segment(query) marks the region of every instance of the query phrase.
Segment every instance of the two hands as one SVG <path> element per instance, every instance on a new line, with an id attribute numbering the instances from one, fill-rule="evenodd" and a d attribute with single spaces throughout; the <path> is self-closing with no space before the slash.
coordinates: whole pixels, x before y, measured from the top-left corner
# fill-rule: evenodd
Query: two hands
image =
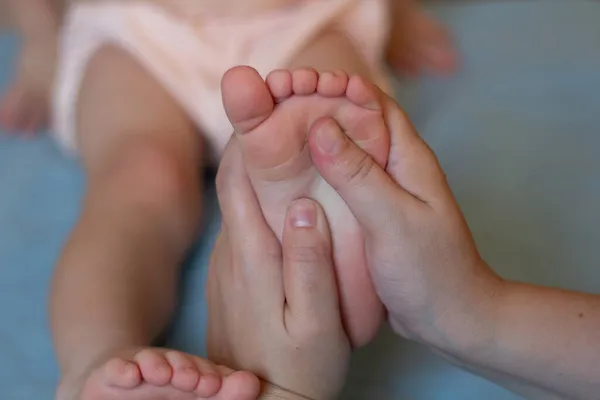
<path id="1" fill-rule="evenodd" d="M 600 296 L 539 287 L 501 280 L 483 261 L 435 156 L 415 131 L 394 101 L 386 97 L 384 101 L 386 121 L 392 139 L 389 160 L 385 170 L 339 131 L 334 146 L 321 147 L 317 135 L 309 134 L 308 144 L 314 164 L 324 178 L 346 202 L 363 230 L 370 273 L 378 294 L 388 311 L 388 321 L 397 334 L 424 344 L 461 366 L 533 399 L 592 399 L 600 392 L 600 341 L 596 338 L 600 327 Z M 308 199 L 297 200 L 288 210 L 283 241 L 281 245 L 266 223 L 245 172 L 238 145 L 233 138 L 222 161 L 217 182 L 224 223 L 212 259 L 208 285 L 209 321 L 208 343 L 210 359 L 233 368 L 249 370 L 277 387 L 272 398 L 295 399 L 333 399 L 343 386 L 351 349 L 340 315 L 336 282 L 331 259 L 331 240 L 326 219 L 319 205 Z"/>
<path id="2" fill-rule="evenodd" d="M 282 245 L 266 223 L 245 172 L 237 142 L 233 138 L 224 156 L 217 179 L 219 199 L 223 215 L 223 225 L 214 251 L 207 289 L 210 314 L 208 338 L 209 358 L 232 367 L 253 371 L 262 378 L 299 395 L 314 399 L 334 398 L 343 385 L 350 354 L 350 347 L 340 315 L 336 282 L 331 259 L 331 239 L 324 214 L 319 205 L 308 199 L 298 200 L 289 207 Z M 494 293 L 494 284 L 499 281 L 479 257 L 469 231 L 433 153 L 416 133 L 398 106 L 390 99 L 385 99 L 386 114 L 392 142 L 389 163 L 385 171 L 339 131 L 337 151 L 325 152 L 312 134 L 308 140 L 313 162 L 323 176 L 347 203 L 363 229 L 367 247 L 370 272 L 380 297 L 388 310 L 389 321 L 395 331 L 408 338 L 430 343 L 453 341 L 445 334 L 447 328 L 459 330 L 466 319 L 471 317 L 474 303 L 485 313 L 486 299 Z"/>

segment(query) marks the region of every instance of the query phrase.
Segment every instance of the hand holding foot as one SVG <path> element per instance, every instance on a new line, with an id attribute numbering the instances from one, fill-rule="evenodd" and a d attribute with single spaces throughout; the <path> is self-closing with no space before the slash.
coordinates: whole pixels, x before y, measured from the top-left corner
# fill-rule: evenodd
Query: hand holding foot
<path id="1" fill-rule="evenodd" d="M 207 360 L 176 351 L 156 348 L 147 348 L 126 352 L 110 358 L 96 366 L 82 378 L 71 380 L 67 377 L 63 381 L 58 391 L 57 400 L 255 400 L 259 392 L 259 380 L 248 372 L 236 372 L 224 366 L 218 366 Z"/>
<path id="2" fill-rule="evenodd" d="M 452 326 L 473 323 L 489 304 L 488 297 L 494 292 L 498 278 L 481 259 L 462 214 L 456 203 L 434 154 L 414 130 L 404 114 L 392 99 L 387 98 L 385 105 L 386 122 L 391 134 L 391 147 L 387 168 L 382 168 L 348 138 L 334 121 L 330 120 L 313 128 L 309 137 L 309 146 L 313 161 L 325 180 L 334 187 L 347 204 L 363 229 L 367 245 L 367 257 L 370 270 L 377 292 L 388 310 L 391 325 L 398 332 L 409 338 L 436 343 Z"/>
<path id="3" fill-rule="evenodd" d="M 311 69 L 273 71 L 264 81 L 253 68 L 237 67 L 225 74 L 222 85 L 224 107 L 233 126 L 249 178 L 269 226 L 281 241 L 287 207 L 295 200 L 305 197 L 312 198 L 322 205 L 332 230 L 335 267 L 339 283 L 344 322 L 353 345 L 360 346 L 370 341 L 378 331 L 383 317 L 383 309 L 374 289 L 367 269 L 362 232 L 345 204 L 316 171 L 307 148 L 307 134 L 311 126 L 324 117 L 334 117 L 351 138 L 368 151 L 379 165 L 386 166 L 389 149 L 389 137 L 379 100 L 380 93 L 372 84 L 357 76 L 349 77 L 342 71 L 318 73 Z"/>
<path id="4" fill-rule="evenodd" d="M 314 126 L 309 137 L 310 152 L 316 167 L 347 203 L 364 231 L 370 272 L 378 292 L 387 308 L 391 324 L 397 333 L 421 341 L 461 366 L 490 379 L 528 398 L 553 398 L 586 399 L 595 398 L 600 391 L 600 344 L 597 333 L 600 328 L 600 296 L 501 280 L 481 259 L 467 225 L 433 153 L 416 133 L 396 104 L 389 97 L 384 106 L 387 124 L 391 133 L 391 148 L 387 167 L 383 169 L 349 139 L 332 118 Z"/>
<path id="5" fill-rule="evenodd" d="M 303 199 L 294 202 L 284 220 L 283 245 L 281 245 L 264 219 L 252 187 L 247 177 L 237 138 L 232 138 L 222 159 L 217 180 L 218 193 L 223 217 L 223 225 L 213 253 L 207 285 L 207 294 L 209 314 L 208 349 L 210 358 L 233 367 L 254 372 L 266 381 L 292 392 L 275 396 L 273 392 L 266 392 L 274 398 L 326 400 L 335 397 L 343 385 L 350 354 L 350 344 L 343 327 L 339 307 L 337 287 L 331 257 L 331 239 L 323 210 L 311 200 Z"/>

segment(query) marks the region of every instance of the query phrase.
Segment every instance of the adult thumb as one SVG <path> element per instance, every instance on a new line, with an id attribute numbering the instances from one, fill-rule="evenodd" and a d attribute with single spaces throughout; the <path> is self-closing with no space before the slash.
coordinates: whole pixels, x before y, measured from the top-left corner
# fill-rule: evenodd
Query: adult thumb
<path id="1" fill-rule="evenodd" d="M 330 118 L 321 120 L 314 124 L 309 133 L 309 145 L 313 162 L 325 180 L 333 187 L 346 203 L 364 231 L 375 233 L 394 222 L 396 214 L 400 213 L 403 208 L 398 206 L 417 201 L 401 187 L 364 151 L 346 136 L 335 120 Z"/>
<path id="2" fill-rule="evenodd" d="M 341 317 L 337 286 L 332 256 L 331 236 L 325 215 L 321 207 L 314 201 L 307 199 L 298 199 L 289 207 L 285 223 L 282 248 L 284 264 L 283 269 L 285 293 L 289 312 L 295 321 L 305 327 L 308 325 L 318 329 L 325 327 L 331 327 L 332 323 L 341 324 Z"/>

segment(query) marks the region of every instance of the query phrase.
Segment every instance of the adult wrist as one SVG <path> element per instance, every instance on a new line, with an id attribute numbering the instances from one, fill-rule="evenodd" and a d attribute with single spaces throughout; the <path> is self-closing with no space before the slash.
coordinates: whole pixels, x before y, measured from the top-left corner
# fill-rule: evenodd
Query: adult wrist
<path id="1" fill-rule="evenodd" d="M 457 307 L 440 314 L 436 324 L 430 335 L 424 337 L 424 343 L 457 364 L 468 364 L 474 360 L 484 358 L 494 344 L 498 321 L 498 311 L 507 282 L 492 274 L 485 279 L 480 280 L 470 296 L 465 296 L 466 302 L 457 302 Z"/>
<path id="2" fill-rule="evenodd" d="M 390 325 L 396 333 L 410 340 L 419 342 L 451 358 L 463 360 L 476 352 L 485 351 L 493 342 L 497 316 L 497 311 L 506 283 L 485 265 L 472 269 L 476 272 L 470 277 L 469 282 L 461 282 L 459 287 L 442 296 L 426 308 L 408 318 L 401 316 L 397 317 L 390 313 Z"/>

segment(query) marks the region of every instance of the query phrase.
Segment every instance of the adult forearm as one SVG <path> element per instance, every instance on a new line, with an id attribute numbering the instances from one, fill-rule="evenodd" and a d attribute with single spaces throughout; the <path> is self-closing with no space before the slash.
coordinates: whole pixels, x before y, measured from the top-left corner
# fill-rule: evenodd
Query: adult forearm
<path id="1" fill-rule="evenodd" d="M 439 349 L 451 359 L 471 370 L 534 399 L 539 392 L 543 398 L 553 395 L 570 399 L 590 399 L 600 393 L 600 306 L 600 296 L 579 293 L 515 283 L 503 282 L 488 307 L 481 308 L 489 314 L 479 317 L 485 323 L 475 325 L 480 332 L 475 333 L 463 332 L 464 337 L 449 341 Z"/>

